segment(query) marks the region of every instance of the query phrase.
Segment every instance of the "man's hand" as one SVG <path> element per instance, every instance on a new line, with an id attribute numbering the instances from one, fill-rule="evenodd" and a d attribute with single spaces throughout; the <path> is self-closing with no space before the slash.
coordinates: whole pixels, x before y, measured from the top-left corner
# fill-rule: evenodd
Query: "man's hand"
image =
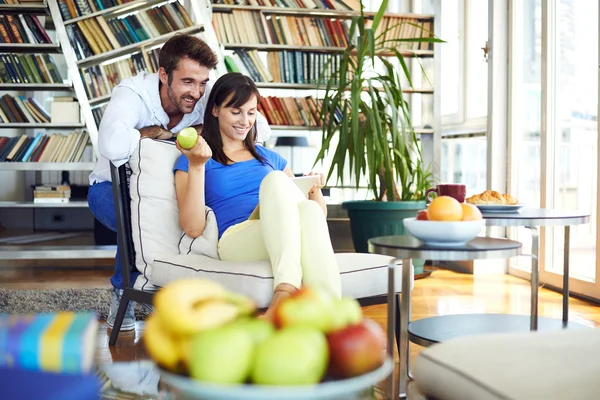
<path id="1" fill-rule="evenodd" d="M 209 146 L 202 136 L 199 135 L 196 143 L 194 147 L 188 150 L 182 148 L 177 140 L 176 142 L 176 146 L 187 158 L 189 162 L 190 166 L 201 166 L 205 164 L 212 156 L 212 152 Z"/>
<path id="2" fill-rule="evenodd" d="M 166 130 L 159 126 L 150 126 L 143 128 L 139 129 L 141 137 L 146 137 L 154 139 L 167 140 L 172 138 L 173 136 L 172 132 Z"/>

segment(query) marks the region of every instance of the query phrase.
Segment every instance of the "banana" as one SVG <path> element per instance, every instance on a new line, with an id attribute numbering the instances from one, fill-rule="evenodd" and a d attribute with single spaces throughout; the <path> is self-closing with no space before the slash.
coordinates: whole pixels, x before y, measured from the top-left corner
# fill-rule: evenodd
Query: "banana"
<path id="1" fill-rule="evenodd" d="M 184 361 L 182 355 L 182 348 L 162 327 L 160 322 L 156 314 L 152 314 L 146 319 L 143 337 L 145 347 L 151 357 L 157 364 L 170 371 L 175 372 L 180 372 L 184 369 L 182 364 Z"/>
<path id="2" fill-rule="evenodd" d="M 168 332 L 177 337 L 183 337 L 193 335 L 206 329 L 217 327 L 232 321 L 240 316 L 251 314 L 256 310 L 255 304 L 247 297 L 227 291 L 220 285 L 212 281 L 201 279 L 188 279 L 172 282 L 157 292 L 154 301 L 157 315 L 162 325 Z"/>

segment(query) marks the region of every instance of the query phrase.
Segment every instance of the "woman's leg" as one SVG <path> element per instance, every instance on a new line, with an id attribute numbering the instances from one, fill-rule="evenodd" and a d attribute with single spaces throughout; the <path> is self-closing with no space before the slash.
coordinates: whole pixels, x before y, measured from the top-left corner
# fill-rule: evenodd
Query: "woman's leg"
<path id="1" fill-rule="evenodd" d="M 307 199 L 293 182 L 283 172 L 277 171 L 267 175 L 261 184 L 259 199 L 260 203 L 260 219 L 247 221 L 229 228 L 219 241 L 219 254 L 221 259 L 229 261 L 252 261 L 270 259 L 274 278 L 275 295 L 272 304 L 276 304 L 279 299 L 299 288 L 302 284 L 317 285 L 339 297 L 341 293 L 339 270 L 332 247 L 325 216 L 317 203 Z"/>
<path id="2" fill-rule="evenodd" d="M 277 171 L 267 175 L 261 184 L 260 195 L 260 219 L 265 246 L 269 254 L 273 271 L 275 288 L 278 284 L 286 283 L 298 288 L 302 283 L 313 286 L 317 285 L 329 291 L 339 297 L 341 293 L 341 286 L 338 267 L 332 247 L 325 215 L 319 205 L 315 202 L 307 199 L 289 177 L 282 172 Z"/>

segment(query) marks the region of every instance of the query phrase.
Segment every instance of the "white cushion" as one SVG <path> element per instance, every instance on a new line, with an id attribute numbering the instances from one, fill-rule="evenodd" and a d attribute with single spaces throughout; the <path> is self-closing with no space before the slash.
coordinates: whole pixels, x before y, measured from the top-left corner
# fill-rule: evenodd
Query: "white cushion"
<path id="1" fill-rule="evenodd" d="M 154 259 L 158 256 L 175 255 L 180 253 L 180 244 L 185 249 L 193 247 L 198 254 L 207 254 L 212 256 L 217 254 L 217 246 L 218 228 L 212 210 L 206 210 L 211 216 L 207 220 L 207 226 L 202 236 L 194 240 L 185 235 L 179 223 L 179 212 L 175 189 L 173 168 L 177 159 L 181 154 L 173 142 L 155 140 L 143 137 L 130 159 L 131 176 L 130 181 L 132 239 L 136 252 L 136 267 L 148 281 L 152 281 L 152 271 Z"/>
<path id="2" fill-rule="evenodd" d="M 260 308 L 268 307 L 273 294 L 273 279 L 269 261 L 239 263 L 216 260 L 203 256 L 191 255 L 176 255 L 156 258 L 154 264 L 153 283 L 159 286 L 163 286 L 174 280 L 196 277 L 206 278 L 220 283 L 232 291 L 246 295 L 253 299 Z M 388 287 L 387 283 L 389 256 L 370 254 L 346 253 L 335 254 L 341 271 L 342 295 L 346 297 L 359 298 L 371 297 L 386 294 Z M 395 278 L 396 291 L 401 292 L 401 273 L 396 273 Z"/>
<path id="3" fill-rule="evenodd" d="M 427 348 L 417 357 L 414 370 L 415 385 L 422 394 L 438 400 L 506 400 L 565 399 L 590 400 L 600 398 L 600 328 L 551 332 L 535 332 L 473 336 L 456 339 Z"/>

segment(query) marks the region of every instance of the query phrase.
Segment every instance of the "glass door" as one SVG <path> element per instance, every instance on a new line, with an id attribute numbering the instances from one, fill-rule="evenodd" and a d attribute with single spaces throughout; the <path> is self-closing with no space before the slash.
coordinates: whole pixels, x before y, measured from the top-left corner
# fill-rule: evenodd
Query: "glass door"
<path id="1" fill-rule="evenodd" d="M 596 231 L 596 219 L 598 204 L 598 83 L 598 27 L 599 13 L 597 0 L 582 0 L 575 2 L 568 0 L 527 0 L 513 1 L 512 60 L 511 134 L 512 166 L 510 187 L 521 202 L 547 208 L 588 212 L 591 216 L 590 224 L 571 226 L 570 231 L 570 291 L 600 299 L 600 267 L 596 255 L 597 238 Z M 564 227 L 541 229 L 540 281 L 553 287 L 562 288 L 565 233 Z M 531 261 L 528 257 L 522 257 L 511 263 L 510 273 L 524 277 L 529 277 Z M 531 232 L 523 229 L 512 229 L 510 236 L 524 243 L 524 254 L 530 251 Z"/>
<path id="2" fill-rule="evenodd" d="M 548 208 L 583 211 L 591 213 L 591 220 L 589 224 L 570 227 L 570 287 L 572 291 L 600 299 L 600 278 L 596 252 L 596 219 L 598 199 L 597 183 L 598 179 L 598 64 L 599 60 L 598 29 L 599 12 L 597 0 L 554 0 L 554 72 L 553 81 L 555 88 L 547 94 L 554 97 L 549 116 L 553 131 L 548 131 L 547 140 L 552 142 L 553 153 L 548 153 L 547 163 L 553 166 L 547 180 Z M 564 228 L 546 229 L 544 262 L 540 277 L 542 281 L 557 287 L 562 287 Z"/>

